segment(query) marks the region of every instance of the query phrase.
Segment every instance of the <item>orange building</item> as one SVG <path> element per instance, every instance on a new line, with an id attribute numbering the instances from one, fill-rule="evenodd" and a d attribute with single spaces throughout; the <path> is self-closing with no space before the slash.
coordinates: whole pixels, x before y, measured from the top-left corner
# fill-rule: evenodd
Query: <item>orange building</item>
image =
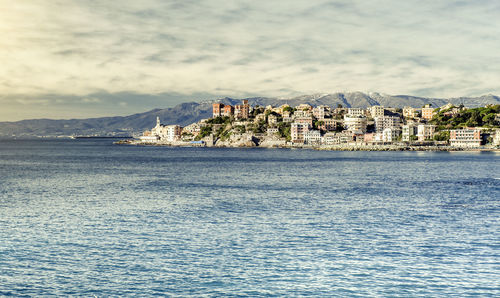
<path id="1" fill-rule="evenodd" d="M 225 104 L 219 103 L 214 103 L 213 106 L 213 118 L 219 117 L 222 116 L 224 105 Z"/>
<path id="2" fill-rule="evenodd" d="M 324 123 L 318 127 L 320 129 L 326 131 L 335 131 L 337 127 L 337 120 L 335 119 L 329 118 L 325 118 L 321 120 Z"/>
<path id="3" fill-rule="evenodd" d="M 435 113 L 434 112 L 435 109 L 431 107 L 426 107 L 422 108 L 422 118 L 427 120 L 431 120 L 433 117 Z"/>
<path id="4" fill-rule="evenodd" d="M 225 105 L 223 109 L 223 111 L 222 115 L 225 116 L 232 116 L 234 113 L 234 107 L 230 105 Z"/>

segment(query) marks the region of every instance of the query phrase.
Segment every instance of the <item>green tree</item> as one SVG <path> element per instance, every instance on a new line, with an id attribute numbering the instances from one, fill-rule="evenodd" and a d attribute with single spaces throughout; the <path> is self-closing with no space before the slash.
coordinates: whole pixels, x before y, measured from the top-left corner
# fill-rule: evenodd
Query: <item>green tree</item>
<path id="1" fill-rule="evenodd" d="M 448 141 L 450 137 L 450 132 L 448 131 L 440 131 L 440 132 L 434 135 L 433 139 L 436 141 Z"/>

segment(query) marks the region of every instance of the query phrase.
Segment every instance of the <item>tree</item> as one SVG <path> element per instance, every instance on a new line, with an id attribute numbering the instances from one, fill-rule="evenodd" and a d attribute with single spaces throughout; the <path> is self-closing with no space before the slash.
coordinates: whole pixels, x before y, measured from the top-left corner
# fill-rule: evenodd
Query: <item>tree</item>
<path id="1" fill-rule="evenodd" d="M 200 133 L 195 137 L 195 140 L 200 140 L 205 137 L 210 135 L 212 132 L 212 126 L 205 126 L 200 129 Z"/>
<path id="2" fill-rule="evenodd" d="M 450 137 L 450 132 L 448 131 L 440 131 L 440 132 L 434 135 L 433 139 L 436 141 L 448 141 Z"/>

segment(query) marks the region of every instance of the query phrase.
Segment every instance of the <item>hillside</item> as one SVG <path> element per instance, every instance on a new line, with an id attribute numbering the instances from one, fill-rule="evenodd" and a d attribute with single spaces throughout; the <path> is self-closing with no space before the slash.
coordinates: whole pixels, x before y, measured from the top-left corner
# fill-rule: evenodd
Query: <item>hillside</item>
<path id="1" fill-rule="evenodd" d="M 59 120 L 41 119 L 25 120 L 14 122 L 0 122 L 0 136 L 4 137 L 55 136 L 82 135 L 113 136 L 127 136 L 137 134 L 153 126 L 158 116 L 164 124 L 177 124 L 184 126 L 202 119 L 211 117 L 211 106 L 213 102 L 220 102 L 233 105 L 241 103 L 241 99 L 224 98 L 217 100 L 202 102 L 195 102 L 183 103 L 171 108 L 153 110 L 122 117 L 110 117 L 81 119 Z M 375 105 L 400 108 L 407 106 L 418 108 L 429 103 L 436 107 L 451 103 L 457 105 L 463 104 L 468 107 L 477 107 L 489 104 L 500 104 L 500 97 L 489 95 L 474 98 L 465 97 L 445 99 L 429 98 L 401 95 L 389 95 L 374 93 L 351 92 L 343 93 L 307 95 L 293 98 L 271 98 L 263 97 L 247 98 L 252 106 L 265 106 L 269 105 L 278 106 L 286 103 L 292 106 L 307 103 L 314 106 L 325 105 L 335 107 L 339 104 L 345 107 L 357 107 L 364 108 Z"/>

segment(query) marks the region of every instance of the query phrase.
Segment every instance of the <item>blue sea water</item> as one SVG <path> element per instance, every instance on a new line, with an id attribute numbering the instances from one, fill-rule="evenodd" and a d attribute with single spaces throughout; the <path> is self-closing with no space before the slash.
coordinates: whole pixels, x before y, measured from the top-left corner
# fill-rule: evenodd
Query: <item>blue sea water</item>
<path id="1" fill-rule="evenodd" d="M 157 296 L 423 296 L 500 296 L 500 153 L 397 152 L 349 152 L 273 149 L 233 149 L 146 147 L 113 145 L 111 140 L 79 139 L 75 140 L 0 140 L 0 296 L 7 296 Z"/>

